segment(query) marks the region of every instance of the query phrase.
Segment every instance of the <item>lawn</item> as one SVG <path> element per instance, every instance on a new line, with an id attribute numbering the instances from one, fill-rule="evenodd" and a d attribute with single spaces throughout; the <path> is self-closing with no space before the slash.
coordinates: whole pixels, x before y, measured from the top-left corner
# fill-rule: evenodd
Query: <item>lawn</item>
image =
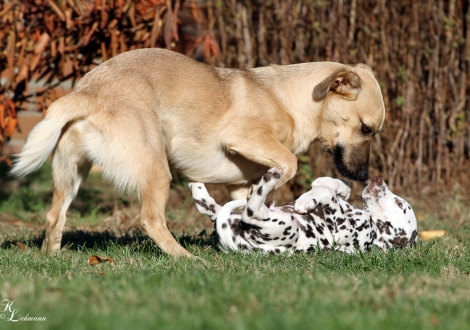
<path id="1" fill-rule="evenodd" d="M 470 223 L 470 208 L 457 190 L 444 199 L 410 199 L 419 220 L 419 230 L 442 229 L 447 231 L 446 235 L 436 240 L 420 242 L 416 248 L 383 252 L 376 250 L 356 255 L 347 255 L 336 252 L 322 252 L 314 254 L 276 255 L 222 253 L 217 250 L 208 219 L 199 215 L 192 205 L 189 192 L 179 185 L 172 187 L 172 198 L 179 202 L 170 204 L 167 214 L 170 228 L 186 247 L 202 260 L 174 259 L 163 254 L 138 228 L 138 202 L 135 198 L 115 192 L 100 182 L 99 174 L 91 174 L 70 211 L 61 253 L 54 256 L 40 255 L 39 250 L 44 228 L 44 219 L 51 197 L 51 184 L 50 166 L 46 164 L 41 170 L 20 181 L 10 181 L 5 176 L 5 167 L 0 177 L 0 265 L 0 329 L 148 329 L 295 329 L 299 328 L 330 329 L 467 329 L 470 322 Z M 114 262 L 105 262 L 91 267 L 87 262 L 92 255 L 113 258 Z M 22 318 L 47 318 L 43 321 L 8 321 Z M 438 206 L 436 200 L 443 200 Z"/>

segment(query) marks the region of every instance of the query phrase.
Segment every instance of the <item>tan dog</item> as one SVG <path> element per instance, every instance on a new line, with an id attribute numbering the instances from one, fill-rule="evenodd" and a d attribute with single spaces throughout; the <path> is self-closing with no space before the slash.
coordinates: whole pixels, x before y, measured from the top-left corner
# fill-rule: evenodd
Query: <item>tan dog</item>
<path id="1" fill-rule="evenodd" d="M 246 70 L 214 68 L 173 52 L 160 49 L 142 49 L 122 54 L 100 65 L 82 78 L 72 93 L 59 99 L 49 107 L 45 119 L 33 129 L 11 172 L 15 176 L 23 176 L 39 168 L 53 150 L 53 170 L 54 192 L 52 209 L 47 213 L 47 232 L 41 251 L 50 253 L 59 250 L 68 208 L 93 163 L 103 168 L 103 177 L 113 182 L 116 187 L 137 192 L 142 199 L 141 225 L 164 252 L 177 256 L 191 256 L 173 237 L 166 226 L 165 207 L 168 199 L 172 168 L 189 181 L 227 185 L 235 199 L 246 196 L 248 184 L 257 179 L 269 168 L 283 165 L 285 173 L 277 188 L 293 177 L 297 169 L 296 155 L 305 151 L 314 140 L 320 140 L 332 157 L 340 173 L 354 180 L 367 180 L 371 138 L 382 128 L 385 112 L 380 88 L 370 69 L 363 65 L 353 67 L 337 63 L 323 62 L 281 66 L 272 66 Z"/>

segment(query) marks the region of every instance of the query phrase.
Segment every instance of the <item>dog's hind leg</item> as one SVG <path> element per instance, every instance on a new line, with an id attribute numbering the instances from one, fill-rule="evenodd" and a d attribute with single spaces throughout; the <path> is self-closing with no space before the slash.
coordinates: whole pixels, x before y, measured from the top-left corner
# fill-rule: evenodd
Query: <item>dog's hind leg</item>
<path id="1" fill-rule="evenodd" d="M 142 202 L 141 211 L 141 226 L 163 251 L 173 256 L 179 256 L 192 257 L 194 256 L 181 246 L 175 239 L 170 232 L 166 224 L 165 211 L 166 204 L 169 196 L 171 176 L 168 166 L 163 164 L 155 159 L 152 163 L 153 167 L 145 173 L 141 173 L 148 183 L 140 188 Z"/>
<path id="2" fill-rule="evenodd" d="M 65 132 L 60 141 L 53 156 L 52 167 L 54 189 L 52 207 L 46 217 L 46 233 L 41 250 L 42 253 L 53 253 L 60 249 L 63 231 L 66 220 L 66 212 L 76 195 L 80 185 L 87 176 L 91 167 L 91 164 L 81 149 L 79 143 L 77 131 L 74 127 Z"/>
<path id="3" fill-rule="evenodd" d="M 84 144 L 88 154 L 93 163 L 101 166 L 104 179 L 110 181 L 119 189 L 135 192 L 141 197 L 141 214 L 140 223 L 142 228 L 150 237 L 164 252 L 174 256 L 183 256 L 192 257 L 192 255 L 177 242 L 168 229 L 165 216 L 165 209 L 170 191 L 171 175 L 163 136 L 161 134 L 158 119 L 151 109 L 145 103 L 134 100 L 130 103 L 113 104 L 112 102 L 104 106 L 104 110 L 86 118 L 89 123 L 84 131 Z M 112 109 L 121 109 L 125 107 L 126 111 L 120 111 L 118 117 Z M 131 128 L 132 134 L 122 135 Z"/>

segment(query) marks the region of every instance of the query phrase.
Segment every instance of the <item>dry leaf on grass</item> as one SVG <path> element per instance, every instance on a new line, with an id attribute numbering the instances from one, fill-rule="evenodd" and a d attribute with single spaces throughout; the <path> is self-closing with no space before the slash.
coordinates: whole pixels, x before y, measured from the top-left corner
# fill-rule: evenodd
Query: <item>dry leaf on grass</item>
<path id="1" fill-rule="evenodd" d="M 424 220 L 425 218 L 425 214 L 421 213 L 417 213 L 416 216 L 416 217 L 418 221 L 420 220 Z"/>
<path id="2" fill-rule="evenodd" d="M 109 262 L 110 264 L 114 264 L 114 259 L 109 257 L 100 257 L 96 255 L 93 255 L 89 258 L 88 263 L 91 267 L 92 266 L 100 264 L 103 262 Z"/>
<path id="3" fill-rule="evenodd" d="M 26 249 L 26 245 L 24 243 L 14 240 L 7 239 L 7 240 L 0 244 L 0 248 L 9 248 L 7 249 L 13 248 L 16 246 L 18 249 L 23 251 Z"/>
<path id="4" fill-rule="evenodd" d="M 18 241 L 14 241 L 13 239 L 12 243 L 16 244 L 19 248 L 21 250 L 25 250 L 26 247 L 24 243 Z"/>
<path id="5" fill-rule="evenodd" d="M 423 240 L 425 241 L 444 236 L 446 233 L 446 231 L 444 230 L 430 230 L 426 231 L 423 231 L 419 232 L 419 239 Z"/>

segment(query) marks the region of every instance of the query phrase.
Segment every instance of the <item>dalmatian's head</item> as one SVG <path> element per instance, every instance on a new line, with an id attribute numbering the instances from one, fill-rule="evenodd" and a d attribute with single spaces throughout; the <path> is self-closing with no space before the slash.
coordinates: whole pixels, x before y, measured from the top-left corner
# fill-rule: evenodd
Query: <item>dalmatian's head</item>
<path id="1" fill-rule="evenodd" d="M 370 213 L 372 219 L 375 223 L 380 233 L 384 243 L 387 247 L 392 246 L 402 247 L 414 245 L 417 241 L 417 223 L 415 215 L 411 207 L 407 201 L 391 192 L 385 183 L 380 177 L 373 178 L 364 190 L 362 196 L 364 203 L 364 209 Z"/>

